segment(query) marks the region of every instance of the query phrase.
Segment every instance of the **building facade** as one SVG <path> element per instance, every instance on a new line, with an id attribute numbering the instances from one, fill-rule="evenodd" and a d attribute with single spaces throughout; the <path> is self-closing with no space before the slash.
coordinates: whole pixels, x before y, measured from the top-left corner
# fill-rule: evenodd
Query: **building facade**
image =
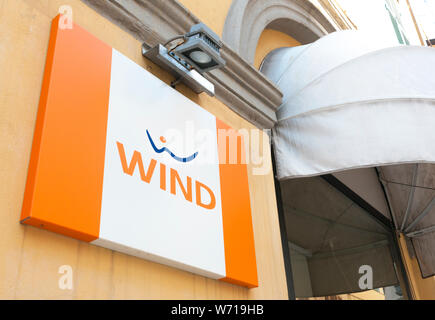
<path id="1" fill-rule="evenodd" d="M 345 166 L 331 172 L 327 170 L 293 176 L 288 179 L 279 176 L 285 158 L 279 158 L 279 146 L 274 137 L 278 136 L 279 109 L 285 104 L 288 92 L 284 86 L 284 62 L 277 68 L 272 51 L 281 48 L 315 48 L 315 42 L 338 31 L 358 29 L 337 1 L 279 0 L 224 0 L 218 1 L 178 0 L 127 1 L 123 0 L 0 0 L 0 67 L 1 153 L 2 187 L 0 192 L 1 232 L 0 297 L 4 299 L 286 299 L 322 297 L 369 299 L 386 298 L 435 299 L 435 278 L 430 272 L 434 258 L 424 260 L 426 273 L 421 272 L 422 254 L 434 256 L 435 247 L 420 249 L 393 222 L 400 226 L 403 216 L 395 216 L 392 211 L 408 211 L 399 200 L 401 196 L 409 199 L 414 182 L 403 194 L 396 193 L 390 183 L 394 177 L 412 178 L 413 168 L 384 167 L 384 163 L 362 166 L 355 171 Z M 258 280 L 258 286 L 251 288 L 210 278 L 94 245 L 56 233 L 20 223 L 20 214 L 22 210 L 50 36 L 52 21 L 59 13 L 69 15 L 72 21 L 168 85 L 176 79 L 163 68 L 142 56 L 142 44 L 152 47 L 173 37 L 188 32 L 193 25 L 202 22 L 214 31 L 222 40 L 221 56 L 225 61 L 225 66 L 204 75 L 214 85 L 215 95 L 197 94 L 182 82 L 172 88 L 236 130 L 245 130 L 249 141 L 260 141 L 247 145 L 246 153 L 258 158 L 246 164 Z M 399 42 L 407 45 L 406 34 L 410 32 L 395 16 L 394 1 L 385 1 Z M 424 210 L 432 195 L 419 195 L 415 191 L 417 207 L 409 222 Z M 360 286 L 361 277 L 367 275 L 360 267 L 366 265 L 373 269 L 373 286 Z M 426 189 L 431 189 L 431 168 L 424 166 Z M 65 276 L 71 277 L 72 286 L 61 286 Z M 322 63 L 322 58 L 317 56 L 312 63 Z M 292 77 L 289 84 L 300 85 Z M 337 47 L 337 52 L 345 52 L 344 47 Z M 435 212 L 426 212 L 427 217 L 433 217 Z M 343 224 L 347 229 L 333 229 Z M 421 159 L 429 162 L 435 159 Z"/>

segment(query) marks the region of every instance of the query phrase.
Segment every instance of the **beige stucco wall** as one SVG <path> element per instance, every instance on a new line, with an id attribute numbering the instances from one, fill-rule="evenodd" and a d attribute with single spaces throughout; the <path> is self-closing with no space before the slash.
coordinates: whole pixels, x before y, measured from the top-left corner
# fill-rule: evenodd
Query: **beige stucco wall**
<path id="1" fill-rule="evenodd" d="M 201 0 L 177 0 L 190 11 L 215 32 L 220 36 L 222 36 L 222 34 L 227 14 L 231 6 L 232 0 L 207 1 Z"/>
<path id="2" fill-rule="evenodd" d="M 260 68 L 262 62 L 267 55 L 269 53 L 275 49 L 283 47 L 291 47 L 298 46 L 302 44 L 290 36 L 282 32 L 270 29 L 265 29 L 260 36 L 257 46 L 255 54 L 254 62 L 254 66 L 258 69 Z"/>
<path id="3" fill-rule="evenodd" d="M 51 20 L 56 16 L 60 5 L 72 5 L 74 21 L 167 83 L 173 80 L 171 76 L 141 56 L 141 43 L 77 0 L 0 0 L 0 122 L 0 220 L 0 255 L 2 259 L 0 265 L 0 298 L 74 299 L 149 299 L 217 299 L 262 298 L 287 299 L 287 292 L 275 196 L 273 176 L 271 171 L 266 175 L 252 175 L 252 166 L 248 166 L 252 212 L 259 281 L 259 288 L 249 290 L 241 287 L 206 278 L 92 245 L 43 230 L 19 224 L 19 220 L 23 197 L 48 43 Z M 203 94 L 197 95 L 181 84 L 176 89 L 236 129 L 237 128 L 255 128 L 216 99 Z M 74 286 L 72 290 L 61 290 L 58 286 L 58 268 L 63 265 L 70 265 L 73 269 Z M 191 0 L 199 8 L 212 2 Z M 194 13 L 201 15 L 202 9 Z M 266 149 L 268 160 L 270 155 Z"/>

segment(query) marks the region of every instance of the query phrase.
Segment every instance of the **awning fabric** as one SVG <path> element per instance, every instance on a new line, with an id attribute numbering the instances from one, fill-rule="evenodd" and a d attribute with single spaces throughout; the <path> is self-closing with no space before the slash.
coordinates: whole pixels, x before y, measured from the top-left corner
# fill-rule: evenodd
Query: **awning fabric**
<path id="1" fill-rule="evenodd" d="M 399 230 L 409 238 L 414 252 L 419 264 L 422 276 L 427 277 L 435 275 L 435 164 L 413 164 L 386 166 L 379 168 L 381 178 L 387 192 L 391 206 L 394 223 L 397 230 Z"/>
<path id="2" fill-rule="evenodd" d="M 286 217 L 286 227 L 287 237 L 289 242 L 296 297 L 324 296 L 363 291 L 359 285 L 360 271 L 361 266 L 370 266 L 373 271 L 373 288 L 392 286 L 398 283 L 391 254 L 391 244 L 388 230 L 374 219 L 355 203 L 320 177 L 312 177 L 303 179 L 289 179 L 281 182 L 283 206 Z"/>
<path id="3" fill-rule="evenodd" d="M 429 66 L 435 65 L 435 49 L 425 47 L 402 46 L 379 49 L 379 45 L 353 31 L 345 31 L 330 34 L 309 45 L 292 48 L 280 48 L 268 54 L 260 70 L 279 86 L 284 95 L 283 103 L 277 114 L 278 122 L 273 131 L 273 139 L 277 163 L 277 175 L 280 180 L 295 177 L 310 176 L 355 168 L 414 162 L 435 162 L 435 78 Z"/>
<path id="4" fill-rule="evenodd" d="M 435 65 L 435 48 L 405 46 L 385 47 L 357 31 L 343 31 L 330 34 L 311 44 L 297 47 L 276 49 L 267 56 L 260 69 L 281 89 L 284 95 L 283 102 L 277 114 L 278 121 L 273 131 L 273 140 L 278 178 L 281 182 L 284 193 L 291 178 L 314 176 L 365 167 L 377 167 L 386 189 L 396 229 L 410 236 L 423 277 L 435 274 L 435 77 L 431 71 L 431 66 Z M 292 208 L 286 208 L 286 214 L 292 216 L 294 221 L 300 221 Z M 302 228 L 297 222 L 289 232 L 293 234 Z M 321 288 L 321 293 L 332 292 L 337 288 Z M 371 239 L 374 244 L 378 239 Z"/>

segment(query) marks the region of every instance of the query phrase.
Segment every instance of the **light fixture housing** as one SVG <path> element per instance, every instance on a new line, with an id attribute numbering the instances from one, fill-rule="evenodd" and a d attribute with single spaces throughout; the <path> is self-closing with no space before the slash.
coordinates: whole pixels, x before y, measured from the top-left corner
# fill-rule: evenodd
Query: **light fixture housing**
<path id="1" fill-rule="evenodd" d="M 191 31 L 184 36 L 186 40 L 184 43 L 174 48 L 173 52 L 182 59 L 186 61 L 201 74 L 217 68 L 219 68 L 225 65 L 225 61 L 220 57 L 220 50 L 222 46 L 219 36 L 215 33 L 202 22 L 191 27 Z"/>
<path id="2" fill-rule="evenodd" d="M 197 93 L 206 92 L 209 96 L 214 96 L 214 85 L 201 74 L 206 72 L 224 66 L 225 62 L 220 55 L 220 51 L 222 44 L 218 35 L 201 22 L 191 27 L 191 29 L 188 33 L 171 38 L 164 45 L 158 44 L 152 48 L 144 43 L 142 47 L 142 55 L 174 75 L 176 79 L 170 84 L 174 88 L 181 81 Z M 167 47 L 169 44 L 178 39 L 184 39 L 184 42 L 172 48 Z"/>
<path id="3" fill-rule="evenodd" d="M 163 68 L 175 76 L 176 80 L 171 83 L 171 87 L 175 87 L 178 82 L 182 82 L 198 94 L 204 92 L 211 96 L 214 96 L 214 85 L 194 69 L 190 69 L 188 64 L 173 53 L 168 51 L 167 48 L 160 44 L 150 49 L 144 44 L 142 47 L 142 55 Z"/>

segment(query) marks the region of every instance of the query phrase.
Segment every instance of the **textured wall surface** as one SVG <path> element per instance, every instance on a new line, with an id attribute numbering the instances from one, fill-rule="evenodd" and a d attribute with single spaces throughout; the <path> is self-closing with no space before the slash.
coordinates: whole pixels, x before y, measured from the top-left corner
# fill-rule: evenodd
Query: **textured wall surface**
<path id="1" fill-rule="evenodd" d="M 290 36 L 282 32 L 270 29 L 265 29 L 260 36 L 255 54 L 254 62 L 254 66 L 259 69 L 263 60 L 267 55 L 269 53 L 275 49 L 282 47 L 292 47 L 301 45 L 302 44 Z"/>
<path id="2" fill-rule="evenodd" d="M 19 220 L 23 197 L 48 43 L 51 20 L 56 16 L 61 5 L 72 5 L 74 21 L 167 83 L 173 80 L 171 76 L 141 56 L 140 43 L 78 0 L 0 0 L 0 120 L 0 233 L 1 237 L 0 246 L 0 298 L 5 299 L 71 299 L 125 299 L 242 299 L 246 298 L 269 299 L 287 299 L 287 292 L 275 196 L 273 176 L 271 171 L 266 175 L 254 175 L 248 170 L 259 281 L 259 288 L 251 290 L 209 279 L 92 245 L 46 231 L 19 224 Z M 204 94 L 197 95 L 181 84 L 176 89 L 233 127 L 250 129 L 254 127 L 217 100 Z M 74 285 L 72 290 L 60 290 L 58 284 L 60 276 L 58 270 L 61 265 L 70 265 L 73 270 Z M 201 5 L 208 5 L 206 1 L 201 1 Z M 270 162 L 270 155 L 267 150 L 267 156 Z"/>
<path id="3" fill-rule="evenodd" d="M 222 36 L 222 34 L 226 17 L 232 3 L 232 0 L 207 1 L 201 0 L 178 0 L 183 5 L 209 27 L 220 36 Z"/>

